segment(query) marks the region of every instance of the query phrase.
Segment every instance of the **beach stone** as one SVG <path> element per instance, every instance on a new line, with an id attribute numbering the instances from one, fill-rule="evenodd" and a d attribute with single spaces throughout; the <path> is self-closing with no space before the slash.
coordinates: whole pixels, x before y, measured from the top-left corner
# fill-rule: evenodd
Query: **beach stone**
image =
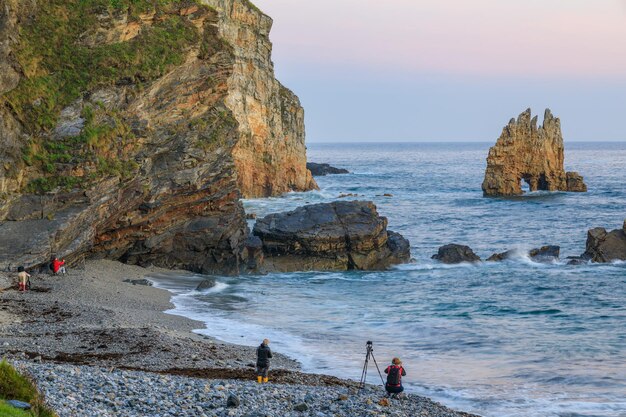
<path id="1" fill-rule="evenodd" d="M 232 408 L 236 408 L 240 406 L 240 398 L 233 394 L 230 394 L 227 399 L 226 406 Z"/>
<path id="2" fill-rule="evenodd" d="M 127 279 L 122 282 L 129 283 L 130 283 L 133 285 L 152 286 L 153 286 L 152 282 L 146 279 L 137 279 L 133 280 L 129 279 Z"/>
<path id="3" fill-rule="evenodd" d="M 466 262 L 474 263 L 482 260 L 473 251 L 470 247 L 457 244 L 448 244 L 439 248 L 438 253 L 432 256 L 431 258 L 447 264 L 456 264 Z"/>
<path id="4" fill-rule="evenodd" d="M 303 412 L 308 410 L 309 408 L 307 404 L 303 402 L 304 403 L 300 403 L 296 405 L 295 405 L 293 409 L 296 411 Z"/>
<path id="5" fill-rule="evenodd" d="M 13 407 L 16 408 L 25 410 L 29 410 L 31 407 L 32 406 L 28 403 L 22 401 L 16 400 L 9 400 L 5 402 L 7 403 Z"/>

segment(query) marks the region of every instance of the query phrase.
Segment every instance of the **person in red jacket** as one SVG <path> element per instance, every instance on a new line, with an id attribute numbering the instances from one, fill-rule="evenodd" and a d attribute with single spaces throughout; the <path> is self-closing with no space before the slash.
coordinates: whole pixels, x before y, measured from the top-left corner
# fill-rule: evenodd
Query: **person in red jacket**
<path id="1" fill-rule="evenodd" d="M 51 263 L 52 270 L 54 274 L 58 274 L 60 273 L 65 274 L 66 272 L 65 264 L 65 260 L 60 261 L 56 256 Z"/>
<path id="2" fill-rule="evenodd" d="M 402 367 L 402 363 L 400 359 L 396 357 L 392 361 L 392 365 L 388 366 L 384 371 L 387 375 L 387 381 L 385 385 L 385 388 L 388 394 L 395 396 L 402 393 L 404 390 L 401 380 L 402 376 L 406 376 L 406 370 Z"/>

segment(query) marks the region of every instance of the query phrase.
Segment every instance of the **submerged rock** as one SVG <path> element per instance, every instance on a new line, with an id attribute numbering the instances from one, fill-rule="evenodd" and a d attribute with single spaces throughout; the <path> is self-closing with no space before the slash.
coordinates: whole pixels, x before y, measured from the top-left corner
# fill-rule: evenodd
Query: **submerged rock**
<path id="1" fill-rule="evenodd" d="M 409 261 L 410 257 L 410 247 L 408 241 L 400 235 L 387 230 L 387 218 L 379 216 L 375 205 L 371 202 L 357 201 L 338 201 L 338 202 L 308 205 L 286 213 L 271 214 L 257 221 L 253 233 L 262 240 L 265 260 L 265 269 L 269 271 L 336 270 L 362 270 L 385 269 L 391 265 Z"/>
<path id="2" fill-rule="evenodd" d="M 586 246 L 586 250 L 582 257 L 589 259 L 593 262 L 605 263 L 617 260 L 626 260 L 626 221 L 625 219 L 622 229 L 618 229 L 608 232 L 603 228 L 595 228 L 588 231 Z"/>
<path id="3" fill-rule="evenodd" d="M 457 244 L 448 244 L 439 248 L 438 253 L 432 256 L 431 258 L 447 264 L 456 264 L 466 262 L 472 263 L 481 261 L 480 257 L 476 255 L 470 247 Z"/>
<path id="4" fill-rule="evenodd" d="M 311 172 L 312 176 L 323 176 L 337 174 L 347 174 L 350 172 L 345 169 L 333 167 L 328 164 L 324 163 L 319 163 L 307 162 L 306 166 Z"/>
<path id="5" fill-rule="evenodd" d="M 213 278 L 207 278 L 202 281 L 196 288 L 196 290 L 200 291 L 208 289 L 215 287 L 217 281 Z"/>
<path id="6" fill-rule="evenodd" d="M 543 126 L 537 126 L 537 116 L 531 118 L 531 110 L 528 109 L 519 116 L 517 120 L 513 119 L 503 129 L 501 136 L 490 150 L 487 159 L 487 166 L 482 187 L 485 196 L 510 196 L 523 194 L 521 184 L 522 180 L 528 183 L 530 191 L 544 190 L 549 191 L 559 191 L 586 192 L 587 188 L 583 181 L 583 177 L 575 172 L 564 172 L 564 149 L 562 133 L 559 119 L 554 117 L 548 108 L 546 109 Z"/>

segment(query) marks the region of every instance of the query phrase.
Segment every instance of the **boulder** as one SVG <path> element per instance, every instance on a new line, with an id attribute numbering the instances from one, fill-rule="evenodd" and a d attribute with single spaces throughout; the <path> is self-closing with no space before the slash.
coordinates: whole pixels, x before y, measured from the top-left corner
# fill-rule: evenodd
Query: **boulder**
<path id="1" fill-rule="evenodd" d="M 286 213 L 271 214 L 257 221 L 253 231 L 254 235 L 261 239 L 265 261 L 264 269 L 268 271 L 339 270 L 372 270 L 385 269 L 391 265 L 409 261 L 410 257 L 410 247 L 408 241 L 399 234 L 387 230 L 387 218 L 379 216 L 375 205 L 371 202 L 359 201 L 336 201 L 338 202 L 308 205 Z"/>
<path id="2" fill-rule="evenodd" d="M 443 263 L 450 264 L 456 264 L 466 262 L 472 263 L 481 261 L 480 257 L 475 254 L 470 247 L 456 244 L 448 244 L 439 248 L 438 253 L 432 256 L 432 259 L 436 259 Z"/>
<path id="3" fill-rule="evenodd" d="M 589 230 L 587 235 L 586 250 L 582 256 L 587 258 L 594 262 L 604 263 L 616 260 L 626 260 L 626 219 L 622 228 L 608 232 L 603 228 L 596 228 Z"/>
<path id="4" fill-rule="evenodd" d="M 538 262 L 550 262 L 554 260 L 558 260 L 560 253 L 560 246 L 548 245 L 543 247 L 530 250 L 529 256 L 533 261 Z"/>
<path id="5" fill-rule="evenodd" d="M 543 126 L 537 126 L 537 116 L 532 117 L 531 110 L 527 109 L 516 119 L 511 119 L 508 125 L 504 127 L 501 136 L 489 151 L 482 189 L 485 196 L 511 196 L 524 194 L 520 185 L 522 180 L 528 184 L 530 190 L 585 192 L 587 188 L 582 177 L 576 172 L 564 172 L 564 147 L 561 129 L 560 120 L 554 117 L 549 109 L 545 110 Z"/>
<path id="6" fill-rule="evenodd" d="M 307 162 L 306 166 L 311 172 L 312 176 L 323 176 L 335 174 L 347 174 L 350 172 L 345 169 L 333 167 L 328 164 L 323 163 L 319 163 Z"/>

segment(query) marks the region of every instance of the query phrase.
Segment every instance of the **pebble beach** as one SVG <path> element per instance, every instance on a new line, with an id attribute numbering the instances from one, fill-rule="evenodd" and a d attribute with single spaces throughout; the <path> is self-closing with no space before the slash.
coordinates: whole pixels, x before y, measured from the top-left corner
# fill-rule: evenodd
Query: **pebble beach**
<path id="1" fill-rule="evenodd" d="M 454 411 L 423 397 L 412 395 L 380 402 L 385 396 L 381 386 L 370 386 L 358 391 L 357 382 L 324 375 L 302 373 L 297 361 L 275 352 L 268 384 L 259 384 L 254 381 L 255 348 L 226 343 L 191 332 L 205 325 L 182 317 L 162 313 L 172 307 L 168 291 L 137 283 L 147 275 L 162 272 L 154 268 L 142 268 L 109 261 L 89 261 L 82 268 L 71 270 L 66 276 L 55 277 L 45 274 L 33 274 L 31 292 L 21 293 L 10 288 L 11 275 L 0 273 L 0 286 L 5 289 L 0 295 L 0 353 L 23 372 L 33 377 L 48 403 L 61 416 L 342 416 L 411 416 L 438 417 L 471 416 L 466 413 Z"/>

